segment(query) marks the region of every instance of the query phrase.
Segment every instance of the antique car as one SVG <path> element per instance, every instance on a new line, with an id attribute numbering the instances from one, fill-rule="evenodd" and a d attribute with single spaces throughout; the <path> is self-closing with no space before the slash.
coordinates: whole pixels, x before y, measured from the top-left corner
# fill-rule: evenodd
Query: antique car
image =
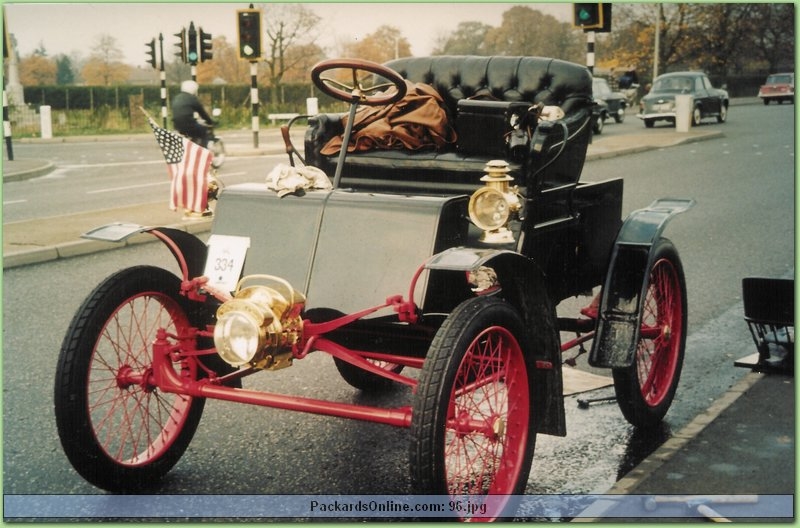
<path id="1" fill-rule="evenodd" d="M 769 75 L 766 80 L 764 85 L 761 86 L 758 93 L 758 97 L 762 99 L 764 104 L 767 105 L 772 101 L 776 101 L 780 105 L 785 101 L 790 102 L 794 102 L 794 73 L 779 73 Z"/>
<path id="2" fill-rule="evenodd" d="M 114 492 L 152 489 L 187 450 L 208 399 L 368 421 L 410 429 L 410 466 L 413 494 L 445 496 L 471 495 L 492 505 L 488 510 L 461 518 L 492 520 L 513 515 L 514 497 L 526 491 L 537 434 L 566 436 L 562 363 L 575 364 L 563 351 L 587 352 L 592 366 L 610 369 L 621 413 L 636 428 L 658 427 L 673 401 L 681 373 L 687 329 L 687 299 L 683 268 L 676 248 L 663 234 L 668 221 L 694 204 L 690 199 L 664 198 L 621 218 L 623 180 L 581 181 L 581 175 L 591 134 L 592 78 L 586 67 L 554 59 L 537 57 L 404 57 L 383 65 L 355 59 L 323 60 L 310 73 L 320 91 L 349 105 L 349 111 L 308 116 L 302 156 L 284 128 L 291 167 L 296 154 L 306 168 L 324 172 L 331 185 L 278 194 L 262 182 L 229 186 L 220 191 L 209 240 L 172 228 L 114 224 L 92 231 L 90 237 L 114 242 L 145 231 L 164 243 L 177 261 L 181 274 L 141 264 L 120 270 L 101 282 L 79 309 L 63 341 L 55 381 L 55 417 L 63 449 L 76 471 L 94 486 Z M 395 384 L 412 388 L 412 404 L 382 407 L 242 388 L 243 377 L 296 367 L 311 353 L 331 355 L 345 382 L 362 391 L 378 391 Z M 359 149 L 364 112 L 379 115 L 414 107 L 409 92 L 432 96 L 458 139 L 436 148 Z M 557 316 L 560 301 L 589 292 L 595 297 L 578 316 Z"/>
<path id="3" fill-rule="evenodd" d="M 625 111 L 627 107 L 627 98 L 622 92 L 615 92 L 611 90 L 606 79 L 597 77 L 593 77 L 593 96 L 596 101 L 603 101 L 607 109 L 607 115 L 613 118 L 616 123 L 623 123 L 625 116 Z"/>
<path id="4" fill-rule="evenodd" d="M 698 126 L 704 118 L 715 117 L 718 123 L 724 123 L 727 119 L 729 100 L 727 91 L 713 87 L 706 74 L 698 72 L 675 72 L 658 76 L 648 94 L 640 100 L 640 113 L 636 116 L 642 120 L 647 128 L 652 128 L 656 121 L 663 120 L 675 124 L 676 114 L 676 95 L 688 95 L 692 96 L 691 121 L 692 126 Z"/>

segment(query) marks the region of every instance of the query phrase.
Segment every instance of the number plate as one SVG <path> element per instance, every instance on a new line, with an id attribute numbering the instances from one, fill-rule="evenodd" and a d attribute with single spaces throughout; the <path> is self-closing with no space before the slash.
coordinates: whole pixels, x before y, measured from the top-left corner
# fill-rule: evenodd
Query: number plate
<path id="1" fill-rule="evenodd" d="M 250 237 L 245 237 L 222 235 L 211 235 L 208 244 L 208 252 L 204 275 L 209 278 L 210 285 L 228 292 L 234 291 L 241 275 L 245 258 L 250 245 Z"/>

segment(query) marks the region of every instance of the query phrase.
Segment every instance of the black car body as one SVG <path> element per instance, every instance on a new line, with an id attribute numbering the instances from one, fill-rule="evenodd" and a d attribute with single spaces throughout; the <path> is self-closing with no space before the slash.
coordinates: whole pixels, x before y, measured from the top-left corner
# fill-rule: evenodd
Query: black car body
<path id="1" fill-rule="evenodd" d="M 655 81 L 650 91 L 640 102 L 640 113 L 636 116 L 644 121 L 646 127 L 651 128 L 657 120 L 665 120 L 674 124 L 676 117 L 676 95 L 692 95 L 692 107 L 691 122 L 693 126 L 699 125 L 702 119 L 716 116 L 717 122 L 726 122 L 729 103 L 729 97 L 726 90 L 714 88 L 706 74 L 699 72 L 676 72 L 659 76 Z"/>

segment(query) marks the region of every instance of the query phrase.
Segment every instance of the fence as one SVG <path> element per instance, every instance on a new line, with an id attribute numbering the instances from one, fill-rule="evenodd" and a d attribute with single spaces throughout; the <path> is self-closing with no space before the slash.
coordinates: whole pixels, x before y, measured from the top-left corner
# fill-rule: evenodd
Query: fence
<path id="1" fill-rule="evenodd" d="M 149 130 L 146 121 L 140 118 L 139 106 L 143 107 L 160 122 L 162 101 L 159 86 L 118 86 L 114 87 L 46 86 L 46 87 L 24 87 L 25 107 L 12 107 L 10 116 L 13 133 L 16 137 L 37 136 L 40 130 L 38 110 L 41 106 L 49 106 L 51 110 L 53 135 L 57 136 L 135 132 L 145 132 Z M 207 108 L 220 108 L 222 112 L 221 121 L 224 127 L 251 127 L 250 85 L 214 85 L 201 86 L 199 96 Z M 260 108 L 260 123 L 268 127 L 271 123 L 267 116 L 271 113 L 306 113 L 306 99 L 313 94 L 318 97 L 321 111 L 343 111 L 339 104 L 323 94 L 316 94 L 310 84 L 282 85 L 276 106 L 269 103 L 271 97 L 270 88 L 259 88 Z M 168 87 L 168 103 L 179 90 L 179 86 Z"/>

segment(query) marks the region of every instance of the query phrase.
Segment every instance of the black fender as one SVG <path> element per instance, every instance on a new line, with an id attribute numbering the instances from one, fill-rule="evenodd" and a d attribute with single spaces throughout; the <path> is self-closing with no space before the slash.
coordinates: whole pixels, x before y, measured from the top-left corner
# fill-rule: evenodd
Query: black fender
<path id="1" fill-rule="evenodd" d="M 694 199 L 658 199 L 645 208 L 632 212 L 623 223 L 612 250 L 610 262 L 603 285 L 599 306 L 596 333 L 589 356 L 589 364 L 595 367 L 614 368 L 626 368 L 632 364 L 637 343 L 639 339 L 641 313 L 642 309 L 641 302 L 648 286 L 649 272 L 653 264 L 653 247 L 661 235 L 668 222 L 676 215 L 686 211 L 695 205 Z"/>
<path id="2" fill-rule="evenodd" d="M 113 223 L 96 228 L 82 235 L 82 238 L 112 242 L 122 242 L 134 235 L 146 232 L 154 236 L 165 244 L 177 261 L 183 275 L 184 281 L 203 275 L 208 248 L 206 244 L 196 236 L 180 229 L 165 227 L 148 227 L 135 224 Z"/>
<path id="3" fill-rule="evenodd" d="M 537 433 L 566 436 L 566 426 L 563 397 L 560 344 L 555 307 L 549 299 L 544 274 L 533 261 L 513 251 L 494 249 L 481 249 L 460 247 L 447 250 L 432 257 L 426 264 L 426 269 L 459 272 L 473 271 L 483 267 L 494 269 L 500 288 L 498 294 L 519 311 L 528 331 L 528 339 L 537 369 L 534 374 L 535 395 L 537 408 L 545 410 L 538 417 Z"/>

